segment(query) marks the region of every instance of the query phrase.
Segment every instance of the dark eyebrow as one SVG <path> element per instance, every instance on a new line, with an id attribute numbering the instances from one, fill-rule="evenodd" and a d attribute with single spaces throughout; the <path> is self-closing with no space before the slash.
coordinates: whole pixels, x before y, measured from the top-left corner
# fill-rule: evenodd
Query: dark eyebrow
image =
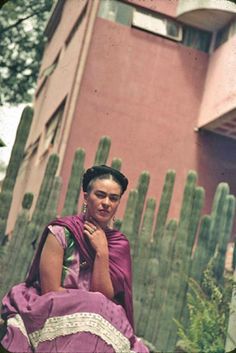
<path id="1" fill-rule="evenodd" d="M 119 197 L 122 195 L 114 193 L 108 194 L 104 191 L 97 189 L 99 190 L 95 190 L 95 192 L 97 192 L 107 195 L 111 196 L 115 196 Z"/>

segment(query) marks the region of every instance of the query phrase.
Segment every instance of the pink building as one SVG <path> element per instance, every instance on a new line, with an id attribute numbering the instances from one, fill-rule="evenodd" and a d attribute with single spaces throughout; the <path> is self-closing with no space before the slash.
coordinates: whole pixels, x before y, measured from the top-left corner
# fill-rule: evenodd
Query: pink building
<path id="1" fill-rule="evenodd" d="M 119 157 L 123 160 L 122 169 L 130 180 L 130 187 L 135 187 L 140 171 L 147 170 L 151 173 L 149 195 L 159 200 L 166 171 L 174 168 L 177 175 L 172 213 L 178 215 L 185 179 L 189 169 L 197 170 L 200 184 L 206 189 L 206 211 L 209 211 L 216 185 L 222 181 L 229 182 L 231 193 L 236 194 L 236 110 L 236 6 L 232 1 L 198 0 L 101 0 L 58 0 L 46 28 L 48 41 L 42 62 L 34 103 L 35 113 L 24 162 L 20 170 L 14 192 L 14 203 L 11 209 L 7 230 L 12 230 L 24 192 L 30 191 L 37 195 L 48 158 L 51 153 L 58 153 L 60 157 L 58 175 L 62 176 L 63 185 L 58 212 L 62 209 L 74 153 L 79 146 L 86 150 L 86 167 L 91 166 L 100 137 L 106 135 L 112 139 L 111 157 Z"/>

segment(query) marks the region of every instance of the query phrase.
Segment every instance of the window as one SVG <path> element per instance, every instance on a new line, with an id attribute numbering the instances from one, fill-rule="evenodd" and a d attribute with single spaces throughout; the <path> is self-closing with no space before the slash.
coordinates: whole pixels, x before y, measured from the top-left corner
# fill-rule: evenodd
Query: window
<path id="1" fill-rule="evenodd" d="M 63 101 L 56 111 L 49 120 L 46 124 L 45 131 L 44 146 L 44 150 L 48 150 L 55 142 L 58 136 L 60 130 L 63 112 L 65 107 L 66 99 L 63 100 Z"/>
<path id="2" fill-rule="evenodd" d="M 183 37 L 183 44 L 189 47 L 204 51 L 204 52 L 208 52 L 210 47 L 212 37 L 212 33 L 207 31 L 188 26 L 186 26 L 185 28 L 184 26 Z"/>
<path id="3" fill-rule="evenodd" d="M 71 40 L 78 29 L 80 25 L 86 14 L 88 3 L 88 1 L 83 8 L 79 16 L 71 30 L 65 42 L 65 45 L 68 46 Z"/>
<path id="4" fill-rule="evenodd" d="M 121 24 L 131 26 L 132 22 L 133 7 L 131 6 L 116 0 L 102 0 L 101 2 L 100 0 L 100 5 L 98 13 L 98 16 L 102 18 L 107 19 L 111 21 L 121 23 Z"/>
<path id="5" fill-rule="evenodd" d="M 157 14 L 153 14 L 142 11 L 136 9 L 133 14 L 132 26 L 143 29 L 153 33 L 157 34 L 173 39 L 177 41 L 181 41 L 182 39 L 182 27 L 176 22 L 170 19 L 169 19 Z"/>
<path id="6" fill-rule="evenodd" d="M 203 30 L 186 25 L 183 25 L 182 23 L 158 13 L 140 7 L 136 5 L 129 5 L 119 0 L 102 0 L 99 7 L 98 16 L 113 22 L 118 22 L 128 26 L 147 31 L 155 35 L 159 35 L 183 44 L 183 45 L 191 47 L 205 52 L 209 52 L 212 39 L 212 33 L 208 31 Z"/>
<path id="7" fill-rule="evenodd" d="M 46 84 L 48 77 L 53 73 L 56 68 L 58 64 L 61 51 L 60 50 L 52 64 L 45 68 L 40 75 L 40 78 L 44 77 L 43 78 L 43 80 L 36 92 L 35 96 L 37 99 Z"/>

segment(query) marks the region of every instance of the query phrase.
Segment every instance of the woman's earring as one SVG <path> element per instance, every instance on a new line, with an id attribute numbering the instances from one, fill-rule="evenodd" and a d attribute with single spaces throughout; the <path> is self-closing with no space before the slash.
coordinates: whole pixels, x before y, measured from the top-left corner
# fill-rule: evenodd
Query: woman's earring
<path id="1" fill-rule="evenodd" d="M 84 201 L 82 210 L 83 214 L 85 214 L 87 210 L 87 205 Z"/>
<path id="2" fill-rule="evenodd" d="M 116 221 L 116 217 L 114 215 L 113 220 L 114 223 Z"/>

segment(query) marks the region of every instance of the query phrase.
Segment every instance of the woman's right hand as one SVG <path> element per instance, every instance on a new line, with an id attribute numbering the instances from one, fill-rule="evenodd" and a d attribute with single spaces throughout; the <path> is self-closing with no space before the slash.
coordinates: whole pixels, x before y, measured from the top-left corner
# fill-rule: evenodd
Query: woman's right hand
<path id="1" fill-rule="evenodd" d="M 104 255 L 108 255 L 108 244 L 107 239 L 105 233 L 101 227 L 100 227 L 96 221 L 92 220 L 90 221 L 85 221 L 84 226 L 84 233 L 88 238 L 92 246 L 97 254 Z"/>

